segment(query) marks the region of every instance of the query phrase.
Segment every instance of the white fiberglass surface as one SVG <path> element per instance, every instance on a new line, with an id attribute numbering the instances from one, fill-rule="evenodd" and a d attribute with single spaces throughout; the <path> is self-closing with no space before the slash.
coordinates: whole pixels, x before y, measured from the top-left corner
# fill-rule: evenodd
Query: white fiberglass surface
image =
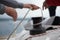
<path id="1" fill-rule="evenodd" d="M 15 25 L 11 17 L 6 15 L 5 13 L 4 15 L 0 15 L 0 36 L 8 35 L 12 32 L 15 27 Z M 31 3 L 36 5 L 40 7 L 42 7 L 42 4 L 44 0 L 16 0 L 23 3 Z M 18 14 L 18 19 L 20 20 L 17 20 L 17 21 L 16 24 L 17 22 L 16 26 L 21 20 L 19 19 L 23 18 L 26 13 L 28 9 L 16 9 L 16 10 Z M 40 9 L 33 11 L 32 12 L 31 10 L 27 16 L 27 18 L 36 17 L 40 16 L 38 17 L 42 16 L 41 14 L 41 10 Z M 16 32 L 19 33 L 23 30 L 24 30 L 24 24 L 26 24 L 26 19 L 20 26 L 17 30 Z M 49 17 L 49 13 L 47 8 L 46 10 L 43 11 L 43 15 L 45 17 Z M 57 7 L 57 11 L 56 12 L 58 16 L 60 16 L 58 12 L 60 12 L 60 7 Z M 48 37 L 47 39 L 49 39 Z"/>

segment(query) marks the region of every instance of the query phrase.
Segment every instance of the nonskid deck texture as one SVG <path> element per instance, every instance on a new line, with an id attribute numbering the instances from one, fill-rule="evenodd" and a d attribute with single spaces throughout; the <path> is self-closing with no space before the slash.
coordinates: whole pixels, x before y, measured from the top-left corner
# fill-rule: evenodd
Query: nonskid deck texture
<path id="1" fill-rule="evenodd" d="M 17 40 L 60 40 L 60 28 L 58 28 L 58 29 L 46 31 L 46 33 L 35 35 L 31 35 L 33 36 L 29 35 L 29 32 L 28 32 L 21 37 L 17 38 Z"/>
<path id="2" fill-rule="evenodd" d="M 44 33 L 46 34 L 35 35 L 37 36 L 32 36 L 29 38 L 27 39 L 34 40 L 58 40 L 60 35 L 60 33 L 59 35 L 60 31 L 56 30 L 57 31 L 53 30 L 55 31 L 51 31 Z M 57 33 L 56 34 L 56 32 L 57 32 Z"/>
<path id="3" fill-rule="evenodd" d="M 54 30 L 50 30 L 46 31 L 46 33 L 35 35 L 29 35 L 29 31 L 24 30 L 23 32 L 18 34 L 14 37 L 9 39 L 10 40 L 60 40 L 60 26 L 53 26 L 54 28 L 58 28 Z M 5 39 L 0 39 L 3 40 L 7 40 Z"/>

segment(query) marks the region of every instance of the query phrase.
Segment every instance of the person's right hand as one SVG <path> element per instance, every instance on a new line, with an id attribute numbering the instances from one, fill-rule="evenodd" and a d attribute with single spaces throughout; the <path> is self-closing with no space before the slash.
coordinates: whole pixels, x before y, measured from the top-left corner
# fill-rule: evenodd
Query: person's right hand
<path id="1" fill-rule="evenodd" d="M 30 4 L 24 4 L 23 8 L 28 8 L 32 10 L 36 10 L 40 8 L 41 7 L 36 6 L 38 5 Z"/>
<path id="2" fill-rule="evenodd" d="M 5 12 L 7 15 L 12 17 L 15 22 L 17 18 L 17 13 L 15 9 L 14 8 L 5 6 Z"/>

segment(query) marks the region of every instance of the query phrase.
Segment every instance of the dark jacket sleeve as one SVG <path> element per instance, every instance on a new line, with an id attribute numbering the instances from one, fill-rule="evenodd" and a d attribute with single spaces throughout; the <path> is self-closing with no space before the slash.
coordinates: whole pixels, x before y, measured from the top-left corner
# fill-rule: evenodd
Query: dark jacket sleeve
<path id="1" fill-rule="evenodd" d="M 5 8 L 5 5 L 1 4 L 0 5 L 0 14 L 4 14 L 5 10 L 4 12 Z"/>
<path id="2" fill-rule="evenodd" d="M 16 8 L 23 8 L 23 3 L 18 3 L 17 1 L 13 0 L 4 0 L 0 1 L 0 3 L 1 3 L 8 6 Z"/>

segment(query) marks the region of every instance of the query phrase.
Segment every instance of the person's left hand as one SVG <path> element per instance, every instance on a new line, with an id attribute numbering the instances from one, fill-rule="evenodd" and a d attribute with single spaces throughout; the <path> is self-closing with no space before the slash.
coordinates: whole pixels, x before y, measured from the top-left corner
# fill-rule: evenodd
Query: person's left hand
<path id="1" fill-rule="evenodd" d="M 36 10 L 40 8 L 40 7 L 37 6 L 33 4 L 24 4 L 23 8 L 30 8 L 32 10 Z"/>
<path id="2" fill-rule="evenodd" d="M 43 3 L 42 9 L 43 7 L 43 10 L 48 8 L 49 7 L 47 3 L 46 2 L 45 0 Z"/>

